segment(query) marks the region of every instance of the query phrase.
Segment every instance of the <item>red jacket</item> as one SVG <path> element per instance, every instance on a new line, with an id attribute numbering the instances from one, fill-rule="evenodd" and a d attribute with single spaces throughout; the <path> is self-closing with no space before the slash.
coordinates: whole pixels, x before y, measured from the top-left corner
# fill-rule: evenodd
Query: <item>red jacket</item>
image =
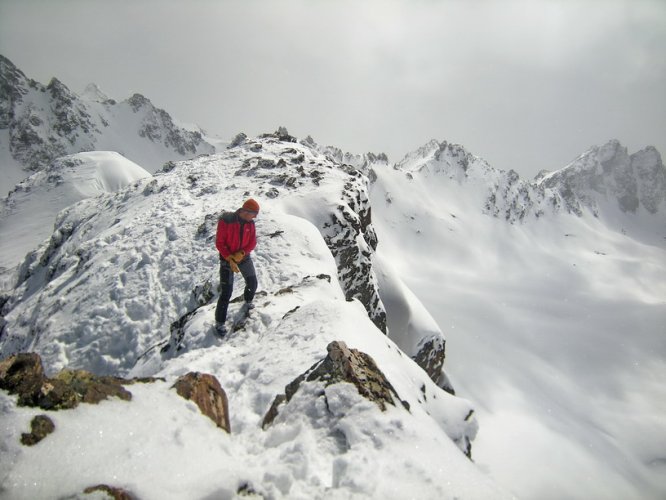
<path id="1" fill-rule="evenodd" d="M 216 237 L 216 247 L 221 257 L 225 259 L 231 254 L 242 249 L 247 256 L 256 246 L 256 237 L 254 221 L 246 222 L 241 219 L 237 212 L 225 212 L 218 221 Z"/>

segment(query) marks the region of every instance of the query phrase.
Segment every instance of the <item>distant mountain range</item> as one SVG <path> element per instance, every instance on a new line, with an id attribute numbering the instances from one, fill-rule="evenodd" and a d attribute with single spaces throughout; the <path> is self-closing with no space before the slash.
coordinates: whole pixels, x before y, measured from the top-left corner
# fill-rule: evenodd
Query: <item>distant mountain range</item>
<path id="1" fill-rule="evenodd" d="M 70 154 L 95 150 L 116 151 L 151 172 L 158 170 L 166 161 L 191 158 L 199 154 L 212 154 L 221 140 L 207 137 L 201 129 L 190 129 L 176 123 L 167 112 L 154 106 L 146 97 L 136 94 L 121 102 L 107 98 L 95 84 L 89 85 L 82 94 L 76 94 L 55 77 L 46 86 L 28 77 L 8 59 L 0 55 L 0 160 L 5 164 L 14 161 L 28 173 L 44 169 L 57 158 Z"/>

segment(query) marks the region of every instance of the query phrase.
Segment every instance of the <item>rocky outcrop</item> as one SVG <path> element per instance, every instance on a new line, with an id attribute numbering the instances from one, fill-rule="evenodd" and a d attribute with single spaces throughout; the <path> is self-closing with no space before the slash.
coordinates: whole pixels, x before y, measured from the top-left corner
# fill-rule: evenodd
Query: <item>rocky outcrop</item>
<path id="1" fill-rule="evenodd" d="M 375 403 L 384 412 L 388 405 L 396 406 L 396 399 L 408 410 L 410 405 L 400 399 L 397 393 L 373 359 L 368 355 L 355 349 L 349 349 L 343 341 L 333 341 L 327 347 L 328 355 L 322 360 L 316 363 L 308 370 L 285 387 L 285 394 L 276 396 L 262 423 L 262 428 L 267 429 L 278 415 L 282 405 L 289 402 L 304 382 L 322 381 L 326 387 L 333 384 L 342 383 L 352 383 L 362 396 Z"/>
<path id="2" fill-rule="evenodd" d="M 432 336 L 422 338 L 417 347 L 417 353 L 413 358 L 416 363 L 424 370 L 433 381 L 437 382 L 442 370 L 445 359 L 445 339 L 441 336 Z"/>
<path id="3" fill-rule="evenodd" d="M 38 407 L 47 410 L 60 410 L 76 408 L 80 403 L 96 404 L 103 400 L 114 397 L 127 401 L 132 400 L 132 394 L 123 386 L 141 382 L 153 382 L 159 379 L 128 379 L 106 376 L 98 376 L 82 370 L 63 370 L 51 379 L 45 375 L 40 356 L 34 353 L 21 353 L 0 361 L 0 389 L 6 390 L 10 395 L 18 395 L 18 406 Z M 230 425 L 227 395 L 215 377 L 209 374 L 191 372 L 179 378 L 173 387 L 180 396 L 195 403 L 204 415 L 210 418 L 221 429 L 230 432 Z M 24 433 L 21 440 L 23 444 L 34 445 L 54 430 L 55 426 L 48 416 L 40 415 L 33 419 L 30 433 Z"/>
<path id="4" fill-rule="evenodd" d="M 371 221 L 371 209 L 367 189 L 367 178 L 358 171 L 350 168 L 348 172 L 350 177 L 344 188 L 342 195 L 342 202 L 335 213 L 331 214 L 331 221 L 321 228 L 326 243 L 336 260 L 338 271 L 338 276 L 347 300 L 357 299 L 363 304 L 371 320 L 383 333 L 388 334 L 386 311 L 379 295 L 377 279 L 373 269 L 372 256 L 378 244 L 377 237 Z"/>
<path id="5" fill-rule="evenodd" d="M 177 380 L 173 387 L 181 397 L 194 402 L 200 409 L 202 413 L 208 417 L 220 428 L 229 433 L 231 432 L 229 416 L 228 401 L 226 394 L 216 377 L 212 375 L 195 372 L 190 372 Z"/>
<path id="6" fill-rule="evenodd" d="M 128 380 L 117 377 L 103 376 L 98 376 L 82 370 L 63 370 L 51 379 L 45 375 L 41 359 L 36 353 L 20 353 L 0 361 L 0 389 L 4 389 L 10 394 L 18 396 L 18 406 L 38 407 L 47 410 L 59 410 L 76 408 L 80 403 L 96 404 L 111 397 L 115 397 L 128 401 L 132 398 L 131 393 L 125 389 L 123 385 L 130 385 L 136 382 L 150 382 L 156 379 L 138 379 Z"/>

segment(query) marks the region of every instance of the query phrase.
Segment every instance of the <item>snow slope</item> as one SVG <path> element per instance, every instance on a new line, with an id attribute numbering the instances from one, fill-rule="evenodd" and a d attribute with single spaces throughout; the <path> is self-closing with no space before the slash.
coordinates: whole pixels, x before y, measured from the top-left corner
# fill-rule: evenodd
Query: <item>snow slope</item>
<path id="1" fill-rule="evenodd" d="M 3 200 L 0 209 L 0 266 L 9 269 L 19 264 L 28 252 L 35 248 L 52 234 L 56 214 L 61 210 L 81 200 L 118 191 L 138 180 L 151 175 L 138 165 L 115 152 L 97 151 L 66 156 L 55 161 L 47 168 L 27 178 L 17 185 Z"/>
<path id="2" fill-rule="evenodd" d="M 32 412 L 16 407 L 12 399 L 2 394 L 4 460 L 0 485 L 11 498 L 59 497 L 76 494 L 91 483 L 105 482 L 126 488 L 143 498 L 232 498 L 244 483 L 266 498 L 510 498 L 463 454 L 478 428 L 468 401 L 443 391 L 371 321 L 358 300 L 347 301 L 338 278 L 337 264 L 322 237 L 322 228 L 340 208 L 342 190 L 360 178 L 310 147 L 267 137 L 247 141 L 223 154 L 180 163 L 171 171 L 135 182 L 123 190 L 84 200 L 59 213 L 54 235 L 25 260 L 5 308 L 5 325 L 0 344 L 3 356 L 15 351 L 38 351 L 50 373 L 65 366 L 130 376 L 159 375 L 168 383 L 135 388 L 135 402 L 108 401 L 98 406 L 53 415 L 61 435 L 29 449 L 17 446 L 17 436 L 26 426 Z M 197 303 L 202 291 L 217 284 L 218 262 L 213 243 L 215 221 L 220 210 L 237 208 L 248 195 L 255 196 L 263 207 L 256 225 L 260 242 L 254 255 L 260 286 L 256 308 L 246 326 L 223 341 L 213 335 L 214 303 Z M 323 387 L 310 382 L 280 413 L 273 426 L 264 432 L 259 426 L 276 393 L 326 354 L 327 343 L 337 339 L 372 356 L 410 410 L 399 404 L 383 413 L 345 383 L 326 388 L 327 405 L 318 397 Z M 192 370 L 215 374 L 229 396 L 232 434 L 227 436 L 167 390 L 176 377 Z M 411 310 L 413 336 L 439 330 L 423 307 L 404 287 L 393 295 L 392 303 Z M 67 453 L 68 461 L 53 460 L 75 443 L 90 443 L 80 455 Z M 170 325 L 183 317 L 182 342 Z M 381 274 L 394 277 L 392 265 L 386 264 Z M 238 313 L 239 304 L 232 303 L 230 317 Z M 237 280 L 235 296 L 241 293 L 242 280 Z"/>
<path id="3" fill-rule="evenodd" d="M 397 273 L 430 312 L 447 337 L 447 371 L 457 391 L 476 403 L 481 428 L 474 448 L 476 462 L 519 497 L 537 499 L 665 498 L 666 494 L 666 429 L 662 423 L 666 408 L 666 335 L 666 247 L 663 230 L 665 213 L 622 214 L 623 225 L 607 223 L 618 211 L 596 214 L 586 210 L 580 218 L 556 206 L 539 214 L 532 212 L 517 224 L 484 214 L 483 195 L 473 163 L 465 173 L 451 156 L 434 159 L 415 155 L 394 169 L 377 163 L 371 193 L 373 221 L 379 239 L 378 258 L 396 263 Z M 628 236 L 640 227 L 642 238 Z"/>

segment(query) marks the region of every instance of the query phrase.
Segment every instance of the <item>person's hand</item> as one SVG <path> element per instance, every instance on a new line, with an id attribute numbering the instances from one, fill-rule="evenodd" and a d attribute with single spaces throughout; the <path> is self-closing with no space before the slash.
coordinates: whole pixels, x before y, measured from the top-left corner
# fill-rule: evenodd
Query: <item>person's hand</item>
<path id="1" fill-rule="evenodd" d="M 234 261 L 235 263 L 239 263 L 243 260 L 245 256 L 245 252 L 243 250 L 239 250 L 239 251 L 234 253 L 230 255 L 230 259 Z"/>
<path id="2" fill-rule="evenodd" d="M 231 255 L 226 259 L 229 264 L 232 271 L 232 272 L 237 273 L 241 272 L 240 271 L 237 264 L 233 259 Z"/>

